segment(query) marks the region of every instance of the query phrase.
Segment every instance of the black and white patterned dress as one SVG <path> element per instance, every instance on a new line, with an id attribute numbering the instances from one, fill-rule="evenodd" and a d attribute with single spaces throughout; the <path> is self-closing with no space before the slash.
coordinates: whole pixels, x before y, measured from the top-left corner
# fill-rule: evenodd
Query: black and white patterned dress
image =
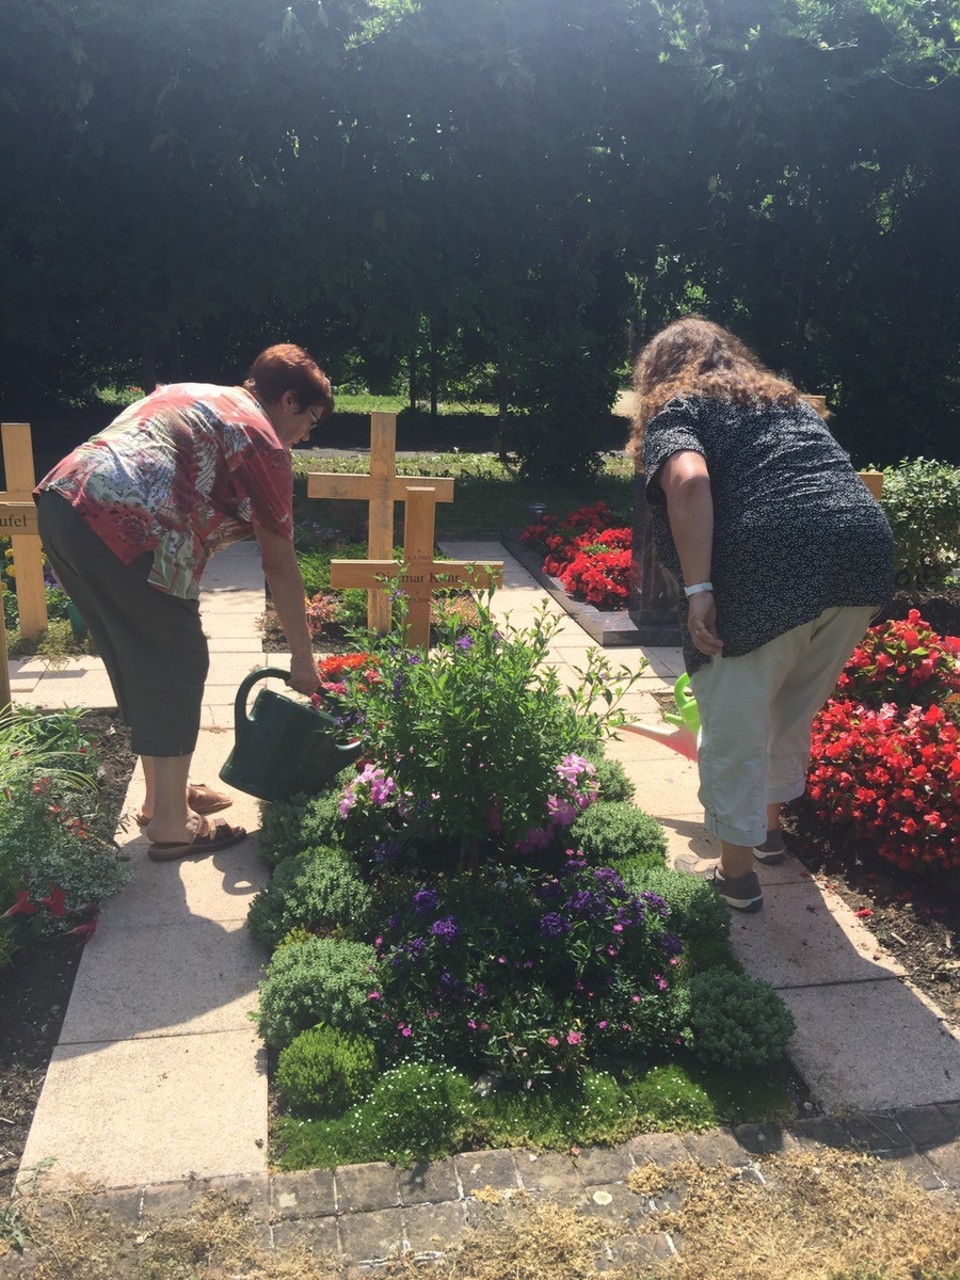
<path id="1" fill-rule="evenodd" d="M 653 509 L 655 539 L 660 560 L 684 582 L 657 472 L 673 453 L 690 450 L 705 456 L 715 509 L 711 574 L 717 610 L 717 631 L 724 643 L 723 657 L 742 656 L 833 607 L 882 605 L 894 591 L 893 539 L 886 517 L 817 413 L 802 401 L 795 406 L 740 405 L 716 398 L 693 397 L 671 400 L 648 424 L 642 441 L 647 498 Z M 681 594 L 679 614 L 687 672 L 691 674 L 711 660 L 694 648 L 687 626 L 688 602 Z"/>

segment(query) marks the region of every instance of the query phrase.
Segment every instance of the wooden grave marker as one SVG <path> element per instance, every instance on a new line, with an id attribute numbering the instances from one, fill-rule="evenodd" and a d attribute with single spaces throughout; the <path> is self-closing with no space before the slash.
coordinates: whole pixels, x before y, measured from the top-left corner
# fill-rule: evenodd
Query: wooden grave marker
<path id="1" fill-rule="evenodd" d="M 337 500 L 360 500 L 368 502 L 368 554 L 370 562 L 392 562 L 394 528 L 394 503 L 405 500 L 410 487 L 431 486 L 435 493 L 434 501 L 453 501 L 454 483 L 452 478 L 401 477 L 396 475 L 396 414 L 375 412 L 371 417 L 370 472 L 366 474 L 307 472 L 307 497 Z M 390 628 L 390 601 L 386 592 L 371 588 L 368 592 L 368 627 L 371 632 L 385 634 Z"/>
<path id="2" fill-rule="evenodd" d="M 408 596 L 407 643 L 412 647 L 429 648 L 431 598 L 436 591 L 461 586 L 484 588 L 499 582 L 503 569 L 503 562 L 478 565 L 457 561 L 438 561 L 434 558 L 435 504 L 438 499 L 436 489 L 426 484 L 408 487 L 405 492 L 404 565 L 388 559 L 363 561 L 330 560 L 331 585 L 338 588 L 364 588 L 376 592 L 385 599 L 389 619 L 389 587 L 398 589 Z"/>
<path id="3" fill-rule="evenodd" d="M 48 624 L 42 555 L 37 522 L 37 511 L 32 496 L 35 480 L 30 425 L 26 423 L 2 423 L 0 433 L 7 490 L 0 492 L 0 536 L 10 536 L 16 581 L 21 635 L 31 639 L 38 638 Z M 0 608 L 0 707 L 8 705 L 11 699 L 7 643 L 2 608 Z"/>

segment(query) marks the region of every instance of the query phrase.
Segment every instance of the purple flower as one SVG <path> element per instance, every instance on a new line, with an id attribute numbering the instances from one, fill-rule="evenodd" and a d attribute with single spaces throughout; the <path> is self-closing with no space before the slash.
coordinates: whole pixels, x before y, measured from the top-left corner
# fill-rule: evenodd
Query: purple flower
<path id="1" fill-rule="evenodd" d="M 460 935 L 460 928 L 456 916 L 449 915 L 439 919 L 432 924 L 431 932 L 434 936 L 448 943 L 452 943 Z"/>
<path id="2" fill-rule="evenodd" d="M 438 895 L 436 890 L 425 888 L 417 891 L 413 896 L 411 902 L 416 914 L 422 918 L 436 911 L 438 904 Z"/>
<path id="3" fill-rule="evenodd" d="M 587 920 L 595 920 L 604 914 L 604 904 L 598 896 L 588 890 L 582 890 L 575 893 L 570 897 L 565 905 L 565 909 L 571 914 Z"/>
<path id="4" fill-rule="evenodd" d="M 473 646 L 474 642 L 472 638 L 466 635 L 458 638 L 455 642 L 455 647 L 465 652 L 470 650 Z"/>
<path id="5" fill-rule="evenodd" d="M 550 912 L 541 916 L 539 924 L 541 937 L 559 937 L 569 930 L 571 926 L 556 913 Z"/>
<path id="6" fill-rule="evenodd" d="M 601 867 L 594 870 L 593 875 L 595 880 L 599 883 L 603 885 L 608 889 L 618 893 L 625 892 L 625 886 L 621 878 L 614 869 L 607 867 Z"/>

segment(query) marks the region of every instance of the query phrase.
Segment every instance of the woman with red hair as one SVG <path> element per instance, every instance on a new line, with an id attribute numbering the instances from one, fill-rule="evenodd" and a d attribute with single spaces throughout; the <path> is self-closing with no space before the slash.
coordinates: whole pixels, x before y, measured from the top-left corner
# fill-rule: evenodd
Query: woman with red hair
<path id="1" fill-rule="evenodd" d="M 149 857 L 162 861 L 224 848 L 244 838 L 245 829 L 208 816 L 230 805 L 229 797 L 189 784 L 190 761 L 196 744 L 209 657 L 198 606 L 201 575 L 211 553 L 253 532 L 258 542 L 266 580 L 291 649 L 290 686 L 307 695 L 316 691 L 317 675 L 305 613 L 305 592 L 293 545 L 291 448 L 334 410 L 330 381 L 304 349 L 283 343 L 260 353 L 241 387 L 190 383 L 165 386 L 126 408 L 112 424 L 57 464 L 35 489 L 41 540 L 62 587 L 75 602 L 102 656 L 135 751 L 142 759 L 147 791 L 141 821 L 151 841 Z"/>

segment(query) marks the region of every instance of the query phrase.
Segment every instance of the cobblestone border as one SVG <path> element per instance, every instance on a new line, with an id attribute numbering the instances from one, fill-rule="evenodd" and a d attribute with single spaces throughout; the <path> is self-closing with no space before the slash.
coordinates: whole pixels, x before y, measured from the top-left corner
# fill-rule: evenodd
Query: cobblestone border
<path id="1" fill-rule="evenodd" d="M 668 1234 L 644 1229 L 644 1222 L 659 1205 L 629 1191 L 625 1181 L 633 1169 L 649 1163 L 665 1168 L 694 1159 L 709 1167 L 728 1166 L 757 1181 L 764 1178 L 759 1158 L 808 1147 L 831 1147 L 865 1152 L 896 1161 L 925 1191 L 960 1201 L 960 1100 L 948 1103 L 811 1118 L 786 1126 L 749 1124 L 688 1134 L 656 1133 L 637 1136 L 618 1148 L 588 1147 L 575 1154 L 504 1149 L 468 1152 L 403 1170 L 381 1163 L 230 1179 L 199 1179 L 103 1192 L 94 1198 L 94 1206 L 143 1230 L 154 1220 L 188 1210 L 196 1198 L 220 1190 L 245 1202 L 267 1248 L 277 1248 L 297 1238 L 346 1266 L 358 1277 L 396 1257 L 434 1258 L 457 1241 L 464 1229 L 508 1221 L 519 1195 L 554 1202 L 610 1221 L 617 1228 L 599 1249 L 598 1266 L 622 1266 L 634 1261 L 667 1258 L 676 1251 Z"/>

